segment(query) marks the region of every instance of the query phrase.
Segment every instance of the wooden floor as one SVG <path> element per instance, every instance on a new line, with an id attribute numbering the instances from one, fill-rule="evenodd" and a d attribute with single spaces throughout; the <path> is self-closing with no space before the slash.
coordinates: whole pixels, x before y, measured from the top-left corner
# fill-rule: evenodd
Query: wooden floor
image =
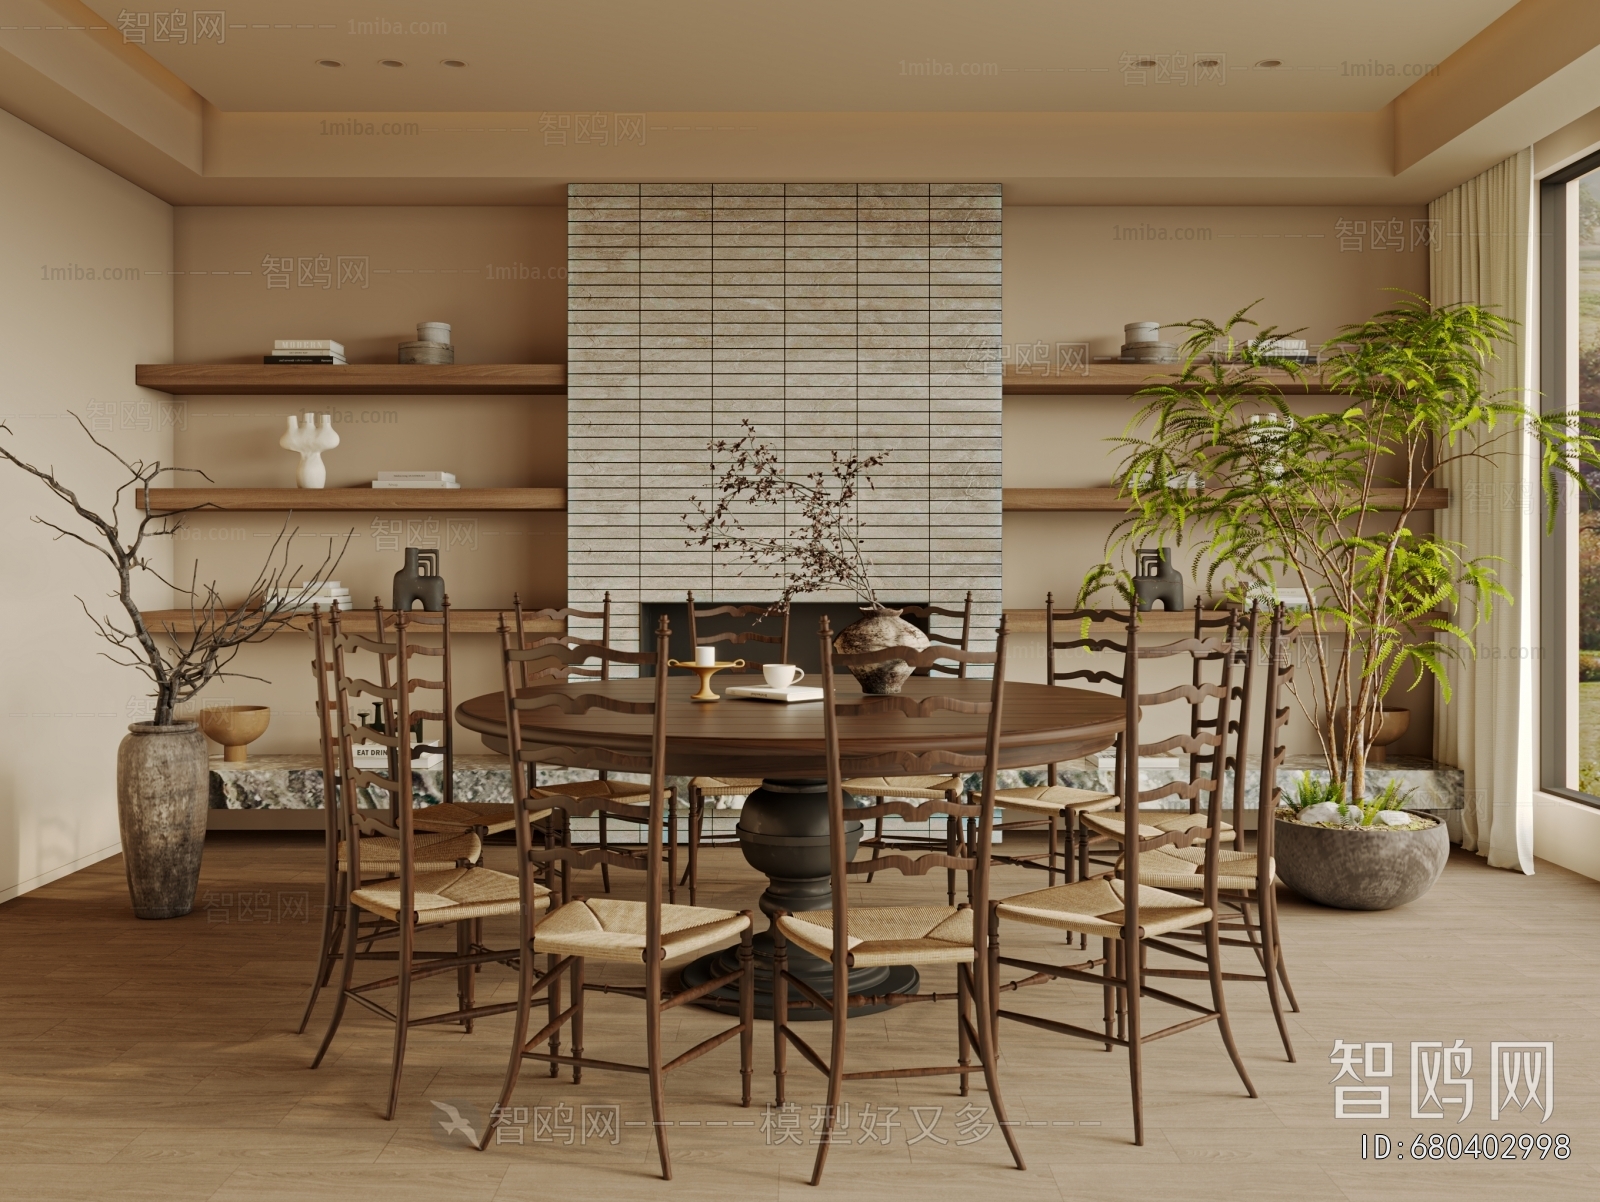
<path id="1" fill-rule="evenodd" d="M 642 1078 L 593 1073 L 579 1086 L 526 1072 L 516 1101 L 530 1108 L 526 1143 L 477 1152 L 441 1129 L 439 1101 L 479 1125 L 496 1095 L 508 1053 L 509 1018 L 486 1021 L 471 1037 L 441 1026 L 413 1033 L 397 1121 L 379 1118 L 388 1075 L 389 1028 L 354 1006 L 324 1066 L 307 1070 L 330 1007 L 325 1000 L 306 1035 L 294 1036 L 318 929 L 321 847 L 307 836 L 213 833 L 206 852 L 201 906 L 181 921 L 139 922 L 129 912 L 120 859 L 109 860 L 0 907 L 0 1197 L 26 1202 L 79 1199 L 443 1202 L 518 1198 L 937 1199 L 1330 1199 L 1597 1198 L 1600 1181 L 1600 884 L 1543 864 L 1533 879 L 1491 869 L 1459 851 L 1430 895 L 1393 913 L 1338 913 L 1283 899 L 1283 937 L 1303 1012 L 1292 1019 L 1300 1063 L 1285 1063 L 1260 986 L 1236 985 L 1229 994 L 1235 1029 L 1262 1097 L 1245 1098 L 1214 1030 L 1200 1029 L 1151 1046 L 1146 1059 L 1147 1146 L 1132 1147 L 1125 1057 L 1014 1024 L 1004 1026 L 1002 1083 L 1029 1170 L 1013 1170 L 998 1131 L 978 1135 L 949 1077 L 847 1086 L 855 1145 L 835 1149 L 821 1190 L 806 1185 L 811 1152 L 764 1128 L 762 1108 L 738 1108 L 737 1052 L 731 1043 L 668 1078 L 676 1180 L 657 1179 Z M 855 1068 L 948 1058 L 954 1044 L 953 1007 L 940 1003 L 852 1021 L 849 1053 Z M 1462 1124 L 1410 1119 L 1409 1042 L 1460 1040 L 1473 1049 L 1474 1111 Z M 1514 1112 L 1489 1121 L 1491 1041 L 1555 1041 L 1555 1110 L 1547 1124 Z M 1395 1044 L 1390 1120 L 1335 1121 L 1330 1053 L 1335 1040 Z M 1408 1143 L 1418 1133 L 1565 1133 L 1574 1152 L 1570 1159 L 1413 1161 Z M 637 1002 L 593 994 L 587 1043 L 591 1055 L 632 1060 L 643 1046 Z M 702 902 L 753 907 L 760 882 L 733 849 L 709 852 Z M 1019 1008 L 1095 1023 L 1099 995 L 1048 986 L 1016 995 Z M 669 1056 L 724 1020 L 686 1007 L 669 1014 Z M 791 1054 L 791 1087 L 806 1140 L 822 1080 Z M 864 901 L 933 900 L 943 881 L 878 879 Z M 583 1106 L 617 1108 L 619 1143 L 580 1138 Z M 1407 1140 L 1406 1160 L 1362 1161 L 1362 1133 Z M 757 1100 L 770 1097 L 770 1028 L 762 1024 L 757 1041 Z M 573 1144 L 534 1142 L 536 1119 L 565 1125 L 570 1108 Z M 880 1119 L 894 1106 L 886 1143 L 861 1141 L 864 1106 Z M 1007 949 L 1048 953 L 1051 940 L 1008 925 Z M 1002 870 L 999 894 L 1038 886 L 1041 876 Z M 490 970 L 481 988 L 510 997 L 510 976 Z M 422 993 L 443 1000 L 451 987 L 440 983 Z"/>

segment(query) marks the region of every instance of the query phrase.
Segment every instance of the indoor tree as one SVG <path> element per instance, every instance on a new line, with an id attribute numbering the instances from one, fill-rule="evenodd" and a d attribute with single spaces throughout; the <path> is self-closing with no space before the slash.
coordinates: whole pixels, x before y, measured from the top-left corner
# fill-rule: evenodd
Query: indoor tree
<path id="1" fill-rule="evenodd" d="M 1294 694 L 1316 729 L 1339 797 L 1364 799 L 1366 760 L 1388 690 L 1405 676 L 1410 688 L 1434 678 L 1449 701 L 1446 659 L 1475 654 L 1472 635 L 1498 598 L 1511 603 L 1491 560 L 1414 526 L 1417 511 L 1448 465 L 1468 459 L 1501 460 L 1536 448 L 1547 519 L 1553 525 L 1563 480 L 1591 489 L 1585 474 L 1600 466 L 1600 416 L 1584 413 L 1541 414 L 1516 394 L 1486 391 L 1487 367 L 1512 332 L 1511 321 L 1471 303 L 1436 306 L 1410 295 L 1399 304 L 1342 330 L 1323 347 L 1319 370 L 1336 403 L 1326 412 L 1296 413 L 1278 383 L 1303 376 L 1303 365 L 1276 352 L 1285 333 L 1250 320 L 1250 306 L 1222 322 L 1188 320 L 1181 368 L 1171 380 L 1141 390 L 1142 407 L 1118 440 L 1124 453 L 1114 481 L 1131 508 L 1108 537 L 1107 558 L 1086 576 L 1083 598 L 1112 583 L 1132 595 L 1126 575 L 1114 565 L 1129 549 L 1146 544 L 1188 545 L 1194 577 L 1237 602 L 1285 587 L 1302 589 L 1310 602 L 1297 624 L 1308 637 L 1310 678 Z"/>

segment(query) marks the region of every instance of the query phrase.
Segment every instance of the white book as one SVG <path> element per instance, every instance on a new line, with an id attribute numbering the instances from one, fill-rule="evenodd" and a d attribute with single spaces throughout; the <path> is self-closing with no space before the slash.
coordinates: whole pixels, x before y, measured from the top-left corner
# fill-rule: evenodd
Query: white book
<path id="1" fill-rule="evenodd" d="M 818 687 L 802 686 L 790 686 L 786 688 L 774 688 L 766 686 L 734 686 L 724 689 L 724 696 L 729 698 L 759 700 L 786 703 L 821 701 L 824 696 L 824 690 Z"/>
<path id="2" fill-rule="evenodd" d="M 372 481 L 371 487 L 378 489 L 457 489 L 461 486 L 456 481 L 423 481 L 401 480 L 384 480 L 380 479 Z"/>
<path id="3" fill-rule="evenodd" d="M 377 477 L 378 481 L 438 481 L 453 482 L 457 479 L 453 472 L 431 471 L 380 471 Z"/>
<path id="4" fill-rule="evenodd" d="M 280 339 L 274 341 L 274 353 L 282 354 L 289 353 L 314 353 L 341 356 L 345 355 L 345 349 L 341 343 L 328 339 Z"/>

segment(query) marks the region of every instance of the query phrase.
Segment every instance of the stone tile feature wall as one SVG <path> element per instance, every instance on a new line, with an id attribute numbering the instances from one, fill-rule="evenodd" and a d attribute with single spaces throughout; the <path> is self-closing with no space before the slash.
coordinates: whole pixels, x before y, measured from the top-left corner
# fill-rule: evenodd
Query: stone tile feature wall
<path id="1" fill-rule="evenodd" d="M 714 477 L 707 442 L 740 437 L 747 417 L 792 473 L 829 470 L 832 452 L 889 455 L 861 506 L 863 536 L 882 598 L 959 607 L 968 588 L 974 593 L 976 631 L 992 632 L 1001 608 L 1000 188 L 993 184 L 576 184 L 569 186 L 568 337 L 568 604 L 586 609 L 612 593 L 615 642 L 635 649 L 641 601 L 682 601 L 688 589 L 705 602 L 761 601 L 777 594 L 770 576 L 747 575 L 733 558 L 686 545 L 684 515 L 693 512 L 692 497 L 709 498 Z M 749 518 L 752 531 L 780 526 L 783 514 Z"/>

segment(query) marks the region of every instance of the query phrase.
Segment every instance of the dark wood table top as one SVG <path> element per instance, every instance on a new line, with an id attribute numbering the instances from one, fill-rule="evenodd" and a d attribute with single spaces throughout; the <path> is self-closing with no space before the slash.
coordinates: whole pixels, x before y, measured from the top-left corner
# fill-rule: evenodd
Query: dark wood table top
<path id="1" fill-rule="evenodd" d="M 668 774 L 755 777 L 820 777 L 826 774 L 821 702 L 785 704 L 725 698 L 718 703 L 694 703 L 688 699 L 699 683 L 691 674 L 670 678 L 667 729 Z M 1021 768 L 1068 760 L 1110 747 L 1123 727 L 1123 702 L 1108 694 L 1067 687 L 1008 682 L 1004 689 L 1001 768 Z M 841 721 L 841 746 L 845 775 L 878 775 L 890 769 L 872 764 L 873 756 L 938 747 L 965 754 L 982 753 L 987 718 L 946 711 L 923 719 L 894 714 L 847 717 Z M 520 714 L 525 741 L 536 743 L 574 743 L 636 754 L 649 754 L 651 718 L 596 709 L 571 716 L 549 706 Z M 505 750 L 505 704 L 500 693 L 492 693 L 461 702 L 456 711 L 459 722 L 497 750 Z M 988 681 L 913 677 L 903 691 L 913 697 L 942 694 L 984 701 L 991 690 Z M 602 690 L 619 698 L 649 701 L 655 683 L 647 678 L 577 683 L 562 686 L 569 692 Z M 843 682 L 841 697 L 859 695 L 853 681 Z"/>

